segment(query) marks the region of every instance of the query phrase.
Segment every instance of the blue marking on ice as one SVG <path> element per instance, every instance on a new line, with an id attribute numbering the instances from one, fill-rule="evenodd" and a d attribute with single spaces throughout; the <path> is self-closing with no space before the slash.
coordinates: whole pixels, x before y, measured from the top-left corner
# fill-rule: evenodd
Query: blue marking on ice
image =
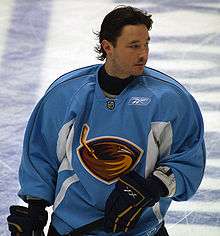
<path id="1" fill-rule="evenodd" d="M 219 201 L 220 197 L 220 190 L 210 190 L 206 189 L 208 190 L 198 190 L 196 194 L 189 200 L 192 201 L 204 201 L 202 202 L 209 201 Z M 213 180 L 214 182 L 214 179 Z"/>
<path id="2" fill-rule="evenodd" d="M 188 224 L 206 225 L 213 226 L 219 226 L 220 224 L 220 213 L 218 212 L 215 213 L 211 212 L 194 212 L 196 211 L 191 212 L 189 208 L 189 211 L 179 212 L 181 211 L 168 211 L 168 212 L 165 218 L 165 222 L 169 224 L 177 224 L 175 223 Z"/>
<path id="3" fill-rule="evenodd" d="M 1 155 L 0 160 L 1 168 L 0 187 L 1 199 L 0 210 L 1 214 L 0 219 L 0 235 L 5 235 L 6 227 L 6 221 L 5 216 L 8 215 L 8 206 L 18 201 L 17 193 L 18 189 L 18 165 L 20 161 L 21 151 L 21 146 L 25 125 L 27 120 L 36 100 L 36 94 L 40 78 L 42 59 L 45 47 L 51 6 L 50 1 L 23 1 L 15 0 L 7 35 L 6 42 L 1 62 L 0 71 L 1 86 L 0 101 L 1 116 L 0 127 L 1 132 L 0 141 L 0 145 Z"/>

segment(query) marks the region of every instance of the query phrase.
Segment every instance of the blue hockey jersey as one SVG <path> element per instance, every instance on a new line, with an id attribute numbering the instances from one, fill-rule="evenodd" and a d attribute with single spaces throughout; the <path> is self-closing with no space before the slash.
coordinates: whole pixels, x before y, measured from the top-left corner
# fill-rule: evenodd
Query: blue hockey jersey
<path id="1" fill-rule="evenodd" d="M 70 72 L 62 76 L 51 85 L 44 96 L 39 102 L 35 108 L 28 123 L 24 139 L 23 152 L 19 173 L 21 189 L 18 194 L 25 202 L 27 196 L 43 199 L 53 206 L 52 224 L 60 234 L 66 234 L 74 229 L 103 217 L 104 213 L 105 202 L 113 189 L 118 176 L 133 169 L 145 178 L 157 168 L 166 168 L 172 170 L 173 178 L 168 180 L 158 175 L 168 188 L 170 194 L 162 199 L 151 208 L 146 208 L 135 228 L 125 235 L 155 235 L 169 207 L 172 200 L 181 201 L 189 199 L 197 190 L 204 174 L 205 160 L 204 134 L 202 117 L 197 104 L 193 98 L 177 81 L 158 71 L 146 67 L 143 75 L 139 76 L 124 89 L 121 94 L 113 98 L 106 97 L 100 87 L 97 78 L 100 65 L 94 65 Z M 123 233 L 108 234 L 99 229 L 94 234 L 99 235 L 124 235 Z"/>

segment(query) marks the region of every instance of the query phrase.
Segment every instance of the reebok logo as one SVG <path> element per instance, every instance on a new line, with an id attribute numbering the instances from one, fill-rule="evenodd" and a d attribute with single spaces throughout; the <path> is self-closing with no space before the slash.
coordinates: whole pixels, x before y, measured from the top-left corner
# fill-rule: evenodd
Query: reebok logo
<path id="1" fill-rule="evenodd" d="M 145 106 L 149 104 L 151 100 L 150 98 L 146 97 L 134 97 L 130 98 L 130 99 L 128 103 L 130 105 L 134 105 Z"/>

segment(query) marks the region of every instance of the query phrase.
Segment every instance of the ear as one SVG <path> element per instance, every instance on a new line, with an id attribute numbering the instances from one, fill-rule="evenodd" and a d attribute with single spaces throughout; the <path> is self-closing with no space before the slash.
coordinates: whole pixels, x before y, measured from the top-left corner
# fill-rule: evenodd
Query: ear
<path id="1" fill-rule="evenodd" d="M 105 53 L 106 51 L 107 56 L 111 56 L 113 47 L 112 43 L 107 40 L 103 40 L 101 44 L 103 49 L 104 49 Z"/>

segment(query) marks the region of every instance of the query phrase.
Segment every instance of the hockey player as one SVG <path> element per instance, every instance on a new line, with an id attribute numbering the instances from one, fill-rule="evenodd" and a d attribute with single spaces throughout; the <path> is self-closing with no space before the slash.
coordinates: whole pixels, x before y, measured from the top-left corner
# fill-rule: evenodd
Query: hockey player
<path id="1" fill-rule="evenodd" d="M 100 54 L 99 59 L 106 60 L 104 64 L 90 66 L 70 72 L 62 76 L 51 85 L 32 113 L 25 133 L 23 153 L 19 173 L 21 188 L 18 195 L 28 204 L 28 208 L 12 205 L 8 219 L 9 229 L 13 235 L 30 236 L 34 231 L 36 236 L 41 234 L 47 221 L 47 213 L 44 207 L 53 205 L 53 211 L 48 235 L 129 235 L 134 236 L 149 235 L 168 235 L 164 225 L 164 217 L 172 201 L 185 201 L 194 195 L 200 184 L 203 176 L 205 164 L 205 151 L 203 135 L 203 123 L 201 114 L 197 104 L 193 98 L 185 88 L 172 78 L 160 72 L 145 66 L 148 58 L 150 36 L 149 31 L 152 25 L 151 16 L 139 9 L 123 6 L 115 9 L 104 17 L 98 37 L 100 44 L 96 49 Z"/>

